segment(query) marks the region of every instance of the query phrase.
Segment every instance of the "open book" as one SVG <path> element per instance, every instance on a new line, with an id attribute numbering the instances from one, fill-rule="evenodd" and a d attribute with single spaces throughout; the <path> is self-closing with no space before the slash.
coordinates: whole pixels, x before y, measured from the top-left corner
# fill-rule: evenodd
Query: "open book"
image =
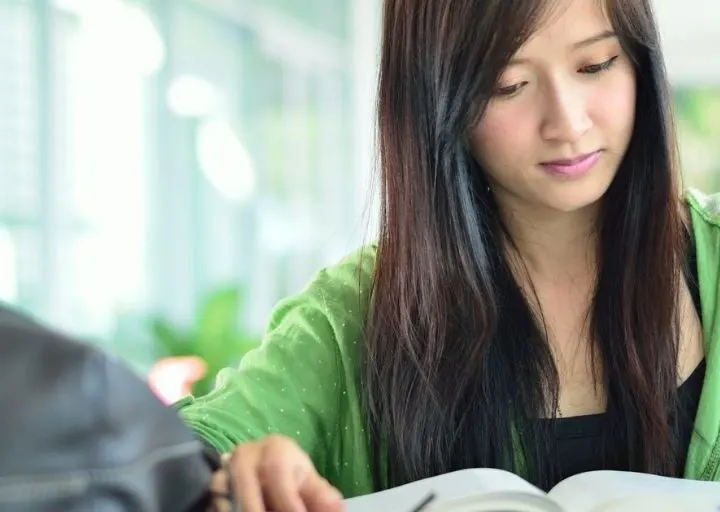
<path id="1" fill-rule="evenodd" d="M 421 512 L 635 512 L 639 510 L 651 510 L 655 512 L 716 512 L 720 510 L 720 483 L 677 479 L 637 473 L 613 471 L 594 471 L 573 476 L 559 483 L 550 492 L 545 493 L 514 474 L 496 469 L 467 469 L 415 482 L 377 493 L 346 500 L 347 512 L 411 512 L 432 492 L 436 498 Z"/>

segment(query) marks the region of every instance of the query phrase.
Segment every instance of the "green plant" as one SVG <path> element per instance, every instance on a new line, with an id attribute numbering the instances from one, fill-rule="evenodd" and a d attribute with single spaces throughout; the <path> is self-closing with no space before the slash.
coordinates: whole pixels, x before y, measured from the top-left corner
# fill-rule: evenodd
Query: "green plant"
<path id="1" fill-rule="evenodd" d="M 246 353 L 259 345 L 261 341 L 260 336 L 250 332 L 243 326 L 240 319 L 245 301 L 244 290 L 234 285 L 213 290 L 203 297 L 197 309 L 194 325 L 186 329 L 178 327 L 162 316 L 156 316 L 150 319 L 150 329 L 158 358 L 185 356 L 197 356 L 204 360 L 208 370 L 205 377 L 193 386 L 193 395 L 200 396 L 206 394 L 212 389 L 217 373 L 225 367 L 237 365 Z"/>

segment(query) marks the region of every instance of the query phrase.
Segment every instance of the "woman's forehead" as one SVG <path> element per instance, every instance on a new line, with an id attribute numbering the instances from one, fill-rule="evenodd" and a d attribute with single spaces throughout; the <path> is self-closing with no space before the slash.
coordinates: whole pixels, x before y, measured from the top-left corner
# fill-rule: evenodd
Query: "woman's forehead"
<path id="1" fill-rule="evenodd" d="M 551 4 L 535 30 L 526 42 L 517 52 L 517 57 L 521 58 L 524 53 L 532 53 L 534 49 L 544 53 L 551 49 L 555 49 L 568 52 L 578 50 L 614 36 L 612 25 L 606 6 L 606 2 L 598 0 L 552 0 Z"/>

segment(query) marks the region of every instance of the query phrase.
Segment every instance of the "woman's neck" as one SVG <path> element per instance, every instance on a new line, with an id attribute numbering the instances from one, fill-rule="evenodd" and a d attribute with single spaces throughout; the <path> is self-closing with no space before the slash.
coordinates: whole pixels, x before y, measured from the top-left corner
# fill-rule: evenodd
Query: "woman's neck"
<path id="1" fill-rule="evenodd" d="M 594 273 L 597 267 L 597 223 L 599 212 L 599 203 L 571 212 L 564 212 L 527 206 L 516 201 L 506 201 L 498 200 L 502 220 L 512 240 L 515 249 L 521 258 L 522 263 L 534 277 L 553 280 L 567 276 L 571 277 L 590 272 Z"/>

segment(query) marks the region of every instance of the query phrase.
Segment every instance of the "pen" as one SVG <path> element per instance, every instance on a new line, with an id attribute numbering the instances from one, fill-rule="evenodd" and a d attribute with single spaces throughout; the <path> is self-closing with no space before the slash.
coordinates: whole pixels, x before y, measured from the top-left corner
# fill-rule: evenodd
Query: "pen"
<path id="1" fill-rule="evenodd" d="M 436 497 L 434 493 L 431 493 L 427 496 L 416 506 L 409 512 L 421 512 L 427 509 L 428 506 L 434 501 Z"/>

